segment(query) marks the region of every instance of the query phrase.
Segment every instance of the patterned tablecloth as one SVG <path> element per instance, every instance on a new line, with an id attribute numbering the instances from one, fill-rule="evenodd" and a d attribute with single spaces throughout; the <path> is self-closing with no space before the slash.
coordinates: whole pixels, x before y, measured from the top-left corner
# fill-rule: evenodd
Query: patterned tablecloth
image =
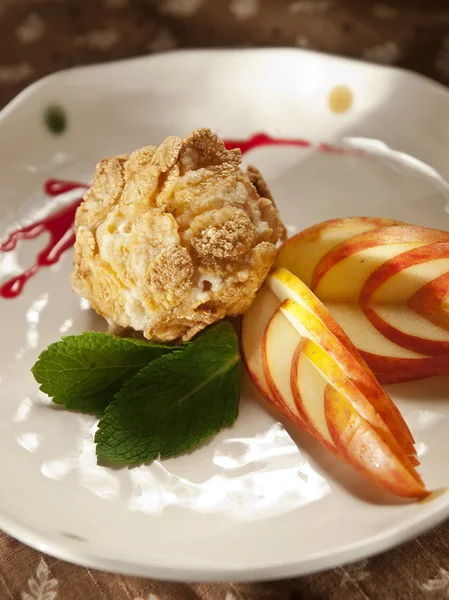
<path id="1" fill-rule="evenodd" d="M 421 72 L 449 84 L 449 0 L 400 0 L 380 2 L 363 0 L 0 0 L 0 107 L 5 104 L 26 85 L 52 71 L 75 65 L 104 61 L 176 48 L 205 47 L 294 46 L 358 57 L 386 64 L 395 64 Z M 432 599 L 449 598 L 449 523 L 397 549 L 358 563 L 318 574 L 286 581 L 255 584 L 175 584 L 110 574 L 75 566 L 43 555 L 0 533 L 0 600 L 196 600 L 285 600 Z"/>

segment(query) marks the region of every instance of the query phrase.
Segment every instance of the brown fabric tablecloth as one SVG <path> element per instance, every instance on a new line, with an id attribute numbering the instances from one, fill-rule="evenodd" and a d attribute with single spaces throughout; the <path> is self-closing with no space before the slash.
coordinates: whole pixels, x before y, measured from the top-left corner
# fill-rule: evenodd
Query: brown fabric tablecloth
<path id="1" fill-rule="evenodd" d="M 321 50 L 388 64 L 395 64 L 418 71 L 449 84 L 449 0 L 387 0 L 383 2 L 362 0 L 0 0 L 0 107 L 5 104 L 26 85 L 50 72 L 71 66 L 104 61 L 176 48 L 210 47 L 292 46 Z M 397 549 L 358 563 L 318 574 L 286 581 L 245 585 L 237 584 L 176 584 L 105 573 L 72 565 L 46 556 L 0 533 L 0 600 L 268 600 L 278 600 L 438 599 L 449 598 L 449 523 Z"/>

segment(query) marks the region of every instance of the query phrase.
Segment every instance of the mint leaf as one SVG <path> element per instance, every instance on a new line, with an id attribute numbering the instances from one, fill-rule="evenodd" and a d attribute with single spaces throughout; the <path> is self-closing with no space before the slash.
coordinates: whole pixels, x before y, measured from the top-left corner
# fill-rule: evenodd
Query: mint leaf
<path id="1" fill-rule="evenodd" d="M 51 397 L 55 403 L 64 405 L 69 409 L 101 415 L 126 380 L 134 376 L 141 368 L 146 366 L 152 361 L 173 350 L 173 346 L 155 344 L 144 340 L 121 338 L 102 333 L 88 332 L 81 335 L 65 337 L 61 341 L 52 344 L 42 352 L 33 368 L 32 372 L 42 391 Z"/>
<path id="2" fill-rule="evenodd" d="M 229 323 L 221 322 L 207 329 L 189 344 L 154 361 L 125 383 L 105 412 L 95 438 L 98 456 L 115 462 L 133 465 L 149 461 L 158 457 L 169 458 L 192 448 L 208 437 L 234 422 L 237 416 L 240 391 L 240 360 L 237 335 Z"/>

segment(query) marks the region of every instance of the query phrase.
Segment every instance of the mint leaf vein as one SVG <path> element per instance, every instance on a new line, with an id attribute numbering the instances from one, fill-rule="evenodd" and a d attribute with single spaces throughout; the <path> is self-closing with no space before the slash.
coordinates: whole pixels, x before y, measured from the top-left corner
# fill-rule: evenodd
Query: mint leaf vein
<path id="1" fill-rule="evenodd" d="M 237 417 L 240 391 L 240 360 L 237 336 L 230 323 L 222 322 L 207 329 L 192 342 L 178 351 L 163 356 L 154 361 L 125 383 L 106 410 L 96 435 L 97 455 L 107 460 L 134 465 L 149 461 L 158 457 L 167 458 L 189 450 L 224 427 L 232 424 Z"/>
<path id="2" fill-rule="evenodd" d="M 114 396 L 120 389 L 126 380 L 132 377 L 143 367 L 164 354 L 173 351 L 173 346 L 157 344 L 135 339 L 120 338 L 107 334 L 90 332 L 77 336 L 69 336 L 56 343 L 52 344 L 42 352 L 32 370 L 34 376 L 42 391 L 51 397 L 55 403 L 64 405 L 69 409 L 101 415 Z"/>

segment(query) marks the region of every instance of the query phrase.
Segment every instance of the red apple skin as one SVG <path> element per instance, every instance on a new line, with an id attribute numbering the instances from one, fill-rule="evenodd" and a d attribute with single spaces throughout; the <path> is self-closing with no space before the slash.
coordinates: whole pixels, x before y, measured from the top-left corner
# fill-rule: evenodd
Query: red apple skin
<path id="1" fill-rule="evenodd" d="M 250 366 L 245 355 L 242 353 L 243 362 L 254 385 L 258 391 L 269 404 L 273 405 L 274 401 L 269 392 L 267 388 L 262 384 L 261 379 Z"/>
<path id="2" fill-rule="evenodd" d="M 360 292 L 359 301 L 362 307 L 369 305 L 372 298 L 377 289 L 395 275 L 412 266 L 447 257 L 449 256 L 449 233 L 436 231 L 439 233 L 446 233 L 448 240 L 444 241 L 438 241 L 434 243 L 426 243 L 426 245 L 416 247 L 390 259 L 375 270 L 365 282 Z M 436 278 L 441 280 L 441 277 Z"/>
<path id="3" fill-rule="evenodd" d="M 333 387 L 343 393 L 355 410 L 366 423 L 376 431 L 377 435 L 396 457 L 412 476 L 422 483 L 414 467 L 416 461 L 411 459 L 403 449 L 378 413 L 354 383 L 345 374 L 331 357 L 329 363 L 331 369 L 327 374 L 332 382 Z M 316 358 L 315 363 L 320 368 L 319 364 L 320 360 L 318 353 L 327 354 L 324 350 L 319 351 L 314 343 L 307 339 L 303 339 L 294 355 L 291 372 L 291 386 L 294 399 L 305 420 L 310 423 L 307 410 L 302 401 L 298 376 L 298 361 L 301 353 L 307 353 L 312 360 L 314 353 Z M 315 345 L 315 351 L 306 347 Z M 327 448 L 330 443 L 324 439 Z"/>
<path id="4" fill-rule="evenodd" d="M 340 244 L 324 256 L 315 267 L 313 274 L 311 289 L 315 291 L 319 283 L 328 270 L 338 263 L 354 253 L 381 245 L 391 245 L 397 243 L 419 243 L 423 245 L 449 241 L 449 234 L 448 232 L 410 225 L 401 226 L 383 227 L 371 230 L 354 237 Z"/>
<path id="5" fill-rule="evenodd" d="M 346 226 L 349 222 L 353 222 L 356 227 L 358 225 L 365 226 L 370 229 L 374 229 L 399 225 L 405 225 L 405 223 L 393 219 L 372 217 L 344 217 L 342 218 L 337 218 L 324 221 L 309 227 L 289 238 L 281 245 L 280 249 L 282 249 L 294 242 L 304 239 L 309 239 L 311 240 L 319 238 L 321 233 L 326 229 L 335 228 Z"/>
<path id="6" fill-rule="evenodd" d="M 425 498 L 429 494 L 419 477 L 408 471 L 378 434 L 358 413 L 347 399 L 328 384 L 325 390 L 325 412 L 329 430 L 336 445 L 346 461 L 380 487 L 393 494 L 404 498 L 415 499 Z"/>
<path id="7" fill-rule="evenodd" d="M 423 358 L 412 359 L 388 357 L 361 351 L 362 356 L 373 372 L 380 384 L 390 384 L 406 382 L 424 379 L 431 377 L 449 374 L 449 357 L 446 355 Z"/>
<path id="8" fill-rule="evenodd" d="M 409 307 L 422 316 L 434 324 L 449 331 L 449 313 L 444 308 L 443 304 L 449 294 L 449 271 L 431 281 L 424 286 L 411 297 L 408 302 Z"/>
<path id="9" fill-rule="evenodd" d="M 396 344 L 414 352 L 426 355 L 430 357 L 446 355 L 449 361 L 449 342 L 426 339 L 408 334 L 399 330 L 386 321 L 378 314 L 374 308 L 370 307 L 363 307 L 364 313 L 373 326 L 385 337 Z"/>

